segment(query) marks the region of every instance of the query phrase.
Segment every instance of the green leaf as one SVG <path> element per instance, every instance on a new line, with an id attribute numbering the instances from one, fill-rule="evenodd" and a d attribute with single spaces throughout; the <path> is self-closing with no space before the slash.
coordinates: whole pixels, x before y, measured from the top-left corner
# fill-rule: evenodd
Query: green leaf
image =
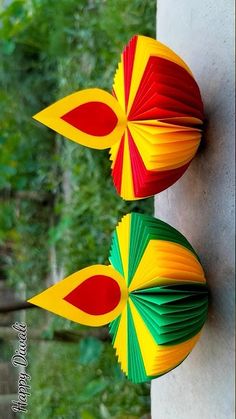
<path id="1" fill-rule="evenodd" d="M 93 397 L 104 391 L 107 386 L 109 385 L 109 381 L 103 377 L 102 377 L 93 380 L 87 384 L 83 390 L 78 396 L 78 397 L 81 401 L 92 400 L 92 396 Z"/>
<path id="2" fill-rule="evenodd" d="M 54 335 L 53 329 L 47 329 L 43 331 L 42 334 L 42 338 L 47 339 L 45 340 L 49 340 L 53 339 L 53 335 Z"/>
<path id="3" fill-rule="evenodd" d="M 93 363 L 98 360 L 103 350 L 103 343 L 97 339 L 93 337 L 88 337 L 81 339 L 81 340 L 79 344 L 79 360 L 80 364 L 85 365 L 92 363 Z"/>
<path id="4" fill-rule="evenodd" d="M 102 419 L 110 419 L 111 417 L 111 416 L 106 406 L 102 403 L 101 403 L 99 407 L 100 413 Z"/>
<path id="5" fill-rule="evenodd" d="M 95 419 L 97 418 L 93 415 L 87 410 L 83 410 L 82 412 L 81 410 L 80 417 L 82 419 Z"/>
<path id="6" fill-rule="evenodd" d="M 3 40 L 5 41 L 1 42 L 0 47 L 0 51 L 1 49 L 2 53 L 9 56 L 12 55 L 15 49 L 15 43 L 11 40 Z"/>

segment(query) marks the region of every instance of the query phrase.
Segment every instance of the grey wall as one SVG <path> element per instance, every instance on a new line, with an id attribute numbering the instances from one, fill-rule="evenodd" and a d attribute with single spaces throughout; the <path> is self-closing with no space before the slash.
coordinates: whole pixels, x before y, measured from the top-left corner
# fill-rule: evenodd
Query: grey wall
<path id="1" fill-rule="evenodd" d="M 211 302 L 208 321 L 204 328 L 200 341 L 186 360 L 174 371 L 152 382 L 151 394 L 152 398 L 152 419 L 232 419 L 234 415 L 234 338 L 234 199 L 234 75 L 233 52 L 233 0 L 158 0 L 157 21 L 157 38 L 175 50 L 190 66 L 200 86 L 203 98 L 208 124 L 204 142 L 186 174 L 173 186 L 156 197 L 155 204 L 155 215 L 171 224 L 185 234 L 197 251 L 204 267 L 211 293 Z"/>

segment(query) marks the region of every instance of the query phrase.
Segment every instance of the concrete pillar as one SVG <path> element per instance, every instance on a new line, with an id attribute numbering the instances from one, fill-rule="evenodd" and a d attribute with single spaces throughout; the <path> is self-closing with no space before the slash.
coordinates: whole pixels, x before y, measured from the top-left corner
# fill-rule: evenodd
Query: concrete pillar
<path id="1" fill-rule="evenodd" d="M 153 380 L 151 389 L 152 407 L 152 419 L 232 419 L 234 415 L 234 257 L 234 102 L 233 25 L 234 19 L 233 0 L 158 0 L 157 11 L 157 38 L 172 48 L 185 60 L 192 70 L 200 86 L 208 122 L 204 141 L 196 157 L 187 172 L 175 185 L 158 195 L 155 200 L 155 215 L 177 228 L 188 238 L 199 254 L 206 274 L 211 294 L 211 301 L 208 320 L 199 342 L 190 355 L 177 369 L 159 379 Z"/>

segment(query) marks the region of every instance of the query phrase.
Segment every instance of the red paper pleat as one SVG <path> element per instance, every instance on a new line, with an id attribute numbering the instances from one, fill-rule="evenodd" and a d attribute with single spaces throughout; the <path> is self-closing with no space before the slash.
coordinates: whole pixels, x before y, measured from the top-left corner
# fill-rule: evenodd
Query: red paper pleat
<path id="1" fill-rule="evenodd" d="M 113 179 L 113 181 L 118 193 L 120 194 L 121 193 L 122 175 L 123 164 L 124 146 L 124 135 L 121 141 L 117 155 L 112 173 Z"/>
<path id="2" fill-rule="evenodd" d="M 160 119 L 172 117 L 179 117 L 190 116 L 203 120 L 203 106 L 198 85 L 190 74 L 182 67 L 168 60 L 157 57 L 150 57 L 142 78 L 141 82 L 129 114 L 128 120 L 153 119 Z"/>
<path id="3" fill-rule="evenodd" d="M 125 96 L 125 100 L 126 110 L 128 104 L 130 88 L 132 76 L 133 67 L 136 48 L 137 40 L 137 36 L 134 36 L 126 47 L 123 52 L 124 73 L 124 84 Z"/>

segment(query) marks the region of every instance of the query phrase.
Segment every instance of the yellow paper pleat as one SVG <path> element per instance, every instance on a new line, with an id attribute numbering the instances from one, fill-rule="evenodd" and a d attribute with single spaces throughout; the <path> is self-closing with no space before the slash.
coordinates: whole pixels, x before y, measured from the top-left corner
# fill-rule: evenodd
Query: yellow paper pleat
<path id="1" fill-rule="evenodd" d="M 128 372 L 128 352 L 127 331 L 127 305 L 126 305 L 122 312 L 120 321 L 115 340 L 113 345 L 116 351 L 116 354 L 118 358 L 119 363 L 121 364 L 121 368 L 123 372 L 127 374 Z"/>
<path id="2" fill-rule="evenodd" d="M 184 127 L 176 126 L 172 124 L 168 125 L 167 124 L 163 125 L 156 124 L 156 125 L 152 124 L 150 125 L 137 123 L 136 121 L 128 121 L 128 127 L 134 130 L 134 132 L 138 132 L 143 135 L 148 142 L 155 144 L 177 141 L 187 141 L 194 138 L 197 139 L 201 131 L 200 129 L 188 127 Z"/>
<path id="3" fill-rule="evenodd" d="M 119 149 L 122 139 L 119 141 L 118 141 L 112 146 L 111 147 L 109 151 L 110 159 L 112 161 L 111 168 L 112 170 L 114 167 L 115 163 Z"/>
<path id="4" fill-rule="evenodd" d="M 118 67 L 115 74 L 113 86 L 113 89 L 117 98 L 117 99 L 123 110 L 125 113 L 125 93 L 124 88 L 125 84 L 124 79 L 124 71 L 123 60 L 123 56 L 121 56 L 121 61 L 118 65 Z"/>
<path id="5" fill-rule="evenodd" d="M 175 367 L 182 362 L 193 348 L 200 337 L 200 332 L 197 335 L 185 342 L 175 345 L 167 346 L 161 345 L 157 345 L 156 358 L 153 364 L 148 371 L 148 375 L 153 376 L 163 374 L 169 371 Z"/>
<path id="6" fill-rule="evenodd" d="M 194 156 L 200 143 L 201 133 L 194 130 L 191 133 L 191 129 L 185 133 L 178 131 L 177 132 L 173 129 L 171 133 L 170 128 L 167 133 L 163 133 L 163 128 L 152 127 L 147 127 L 143 129 L 142 125 L 137 125 L 134 123 L 129 123 L 129 127 L 132 137 L 135 138 L 135 143 L 141 156 L 145 166 L 149 170 L 158 171 L 178 168 L 190 161 Z"/>
<path id="7" fill-rule="evenodd" d="M 131 216 L 132 215 L 128 214 L 123 217 L 121 221 L 118 225 L 116 229 L 117 234 L 118 238 L 121 257 L 122 261 L 124 276 L 126 282 L 127 284 L 128 272 L 129 252 L 130 234 L 130 230 Z"/>
<path id="8" fill-rule="evenodd" d="M 172 128 L 176 127 L 176 129 L 185 130 L 193 129 L 194 130 L 198 130 L 199 128 L 190 127 L 188 126 L 183 126 L 188 124 L 193 125 L 202 125 L 203 121 L 197 118 L 193 117 L 188 117 L 184 116 L 184 117 L 163 118 L 159 120 L 156 119 L 152 120 L 142 120 L 128 121 L 131 123 L 135 122 L 135 124 L 138 124 L 146 126 L 153 126 L 164 127 L 168 128 L 168 127 Z"/>
<path id="9" fill-rule="evenodd" d="M 138 341 L 139 343 L 140 349 L 142 356 L 146 373 L 147 375 L 151 365 L 154 363 L 156 353 L 156 349 L 157 345 L 152 335 L 149 331 L 147 327 L 139 314 L 136 309 L 132 301 L 129 299 L 130 308 L 134 323 Z"/>
<path id="10" fill-rule="evenodd" d="M 150 287 L 170 283 L 178 283 L 182 281 L 206 283 L 206 282 L 203 270 L 201 265 L 195 256 L 191 251 L 180 245 L 172 242 L 159 240 L 150 240 L 140 262 L 129 287 L 130 292 L 137 289 Z"/>
<path id="11" fill-rule="evenodd" d="M 136 332 L 143 360 L 146 373 L 149 376 L 153 376 L 157 375 L 162 374 L 170 370 L 179 364 L 188 354 L 192 349 L 196 343 L 199 338 L 200 333 L 185 342 L 175 345 L 157 345 L 153 337 L 132 301 L 130 301 L 130 306 L 132 315 L 134 322 Z"/>

